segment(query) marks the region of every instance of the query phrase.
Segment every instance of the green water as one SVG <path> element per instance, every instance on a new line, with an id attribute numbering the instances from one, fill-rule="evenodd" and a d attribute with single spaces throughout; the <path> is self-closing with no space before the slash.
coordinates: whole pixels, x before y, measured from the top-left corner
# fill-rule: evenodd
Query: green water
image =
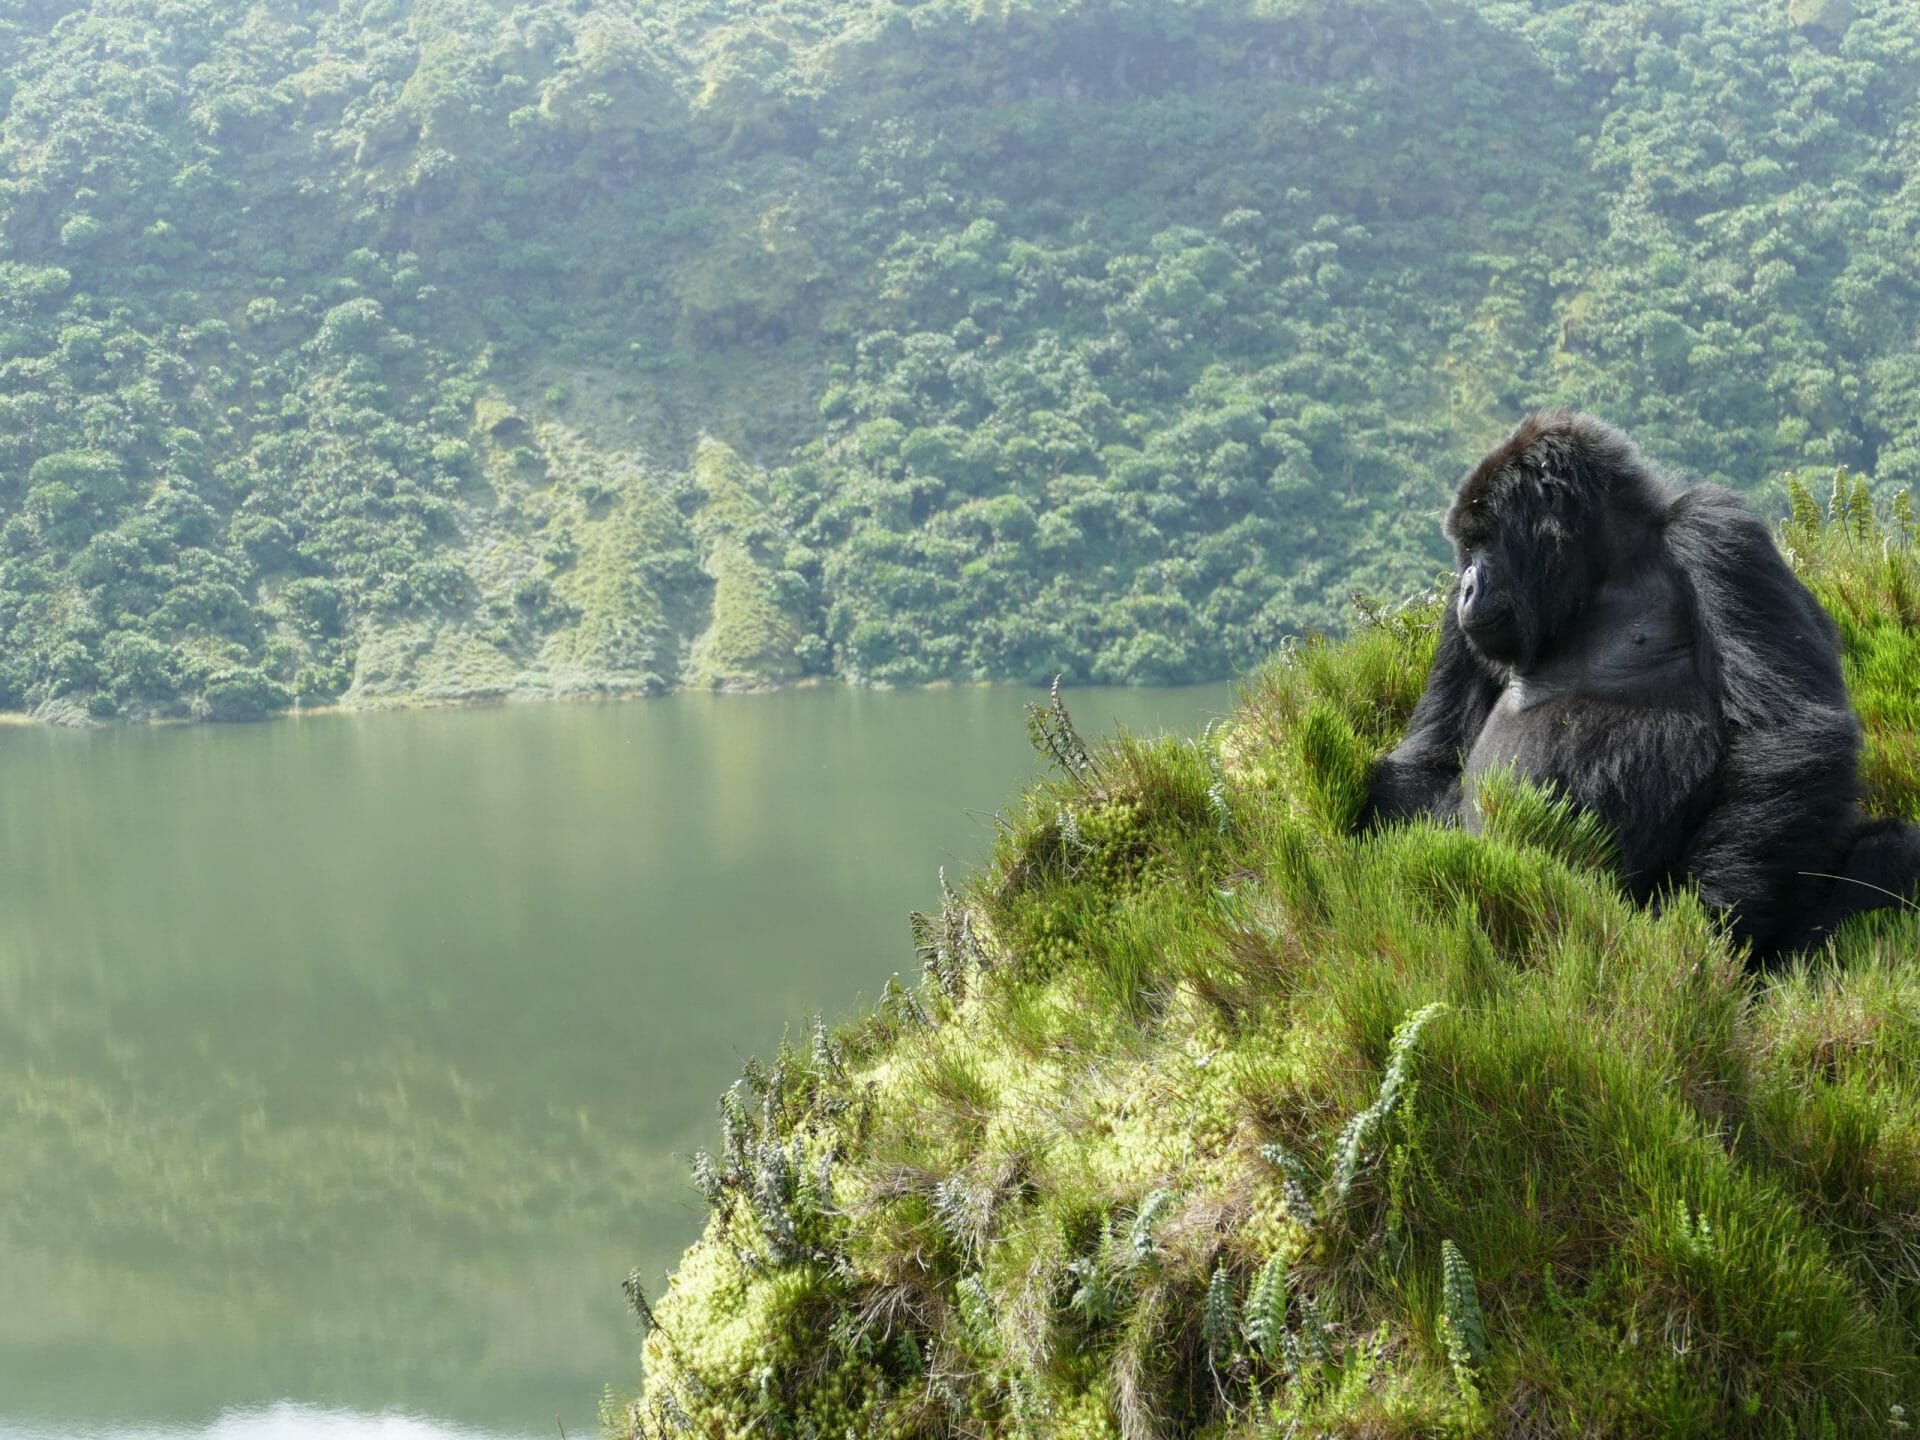
<path id="1" fill-rule="evenodd" d="M 683 1156 L 713 1140 L 712 1102 L 749 1055 L 817 1008 L 840 1014 L 913 962 L 904 916 L 933 898 L 937 866 L 963 869 L 987 851 L 992 810 L 1039 770 L 1021 726 L 1022 691 L 969 689 L 895 694 L 828 690 L 612 704 L 314 717 L 251 727 L 0 734 L 0 1437 L 509 1434 L 590 1434 L 601 1387 L 632 1388 L 638 1348 L 618 1288 L 631 1267 L 658 1279 L 701 1223 Z M 1220 687 L 1182 691 L 1088 691 L 1071 698 L 1083 729 L 1195 730 L 1229 698 Z"/>

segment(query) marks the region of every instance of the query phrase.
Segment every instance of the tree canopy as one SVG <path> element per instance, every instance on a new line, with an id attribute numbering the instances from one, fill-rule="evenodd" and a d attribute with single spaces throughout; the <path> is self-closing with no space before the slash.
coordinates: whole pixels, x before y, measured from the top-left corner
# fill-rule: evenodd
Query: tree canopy
<path id="1" fill-rule="evenodd" d="M 1351 593 L 1406 594 L 1444 563 L 1434 519 L 1460 466 L 1530 405 L 1567 402 L 1604 412 L 1667 461 L 1750 490 L 1788 467 L 1847 464 L 1891 490 L 1920 476 L 1920 294 L 1910 261 L 1920 220 L 1920 14 L 1899 1 L 1203 0 L 1176 6 L 1110 0 L 380 1 L 0 0 L 0 706 L 62 716 L 262 714 L 293 703 L 752 682 L 809 673 L 897 683 L 942 678 L 1204 679 L 1249 666 L 1290 632 L 1340 625 Z M 751 511 L 719 517 L 707 476 L 737 469 Z"/>

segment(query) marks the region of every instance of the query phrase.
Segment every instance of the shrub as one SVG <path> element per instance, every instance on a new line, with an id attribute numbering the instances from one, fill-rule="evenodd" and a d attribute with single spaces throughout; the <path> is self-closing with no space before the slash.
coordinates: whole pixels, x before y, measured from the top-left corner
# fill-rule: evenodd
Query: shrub
<path id="1" fill-rule="evenodd" d="M 293 695 L 287 688 L 255 668 L 233 668 L 216 672 L 207 681 L 192 707 L 197 718 L 221 722 L 236 722 L 258 720 L 285 709 L 292 703 Z"/>

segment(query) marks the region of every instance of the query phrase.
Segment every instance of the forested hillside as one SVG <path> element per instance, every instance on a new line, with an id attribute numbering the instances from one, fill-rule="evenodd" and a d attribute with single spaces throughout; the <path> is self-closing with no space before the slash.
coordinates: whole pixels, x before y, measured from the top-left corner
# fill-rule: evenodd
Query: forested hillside
<path id="1" fill-rule="evenodd" d="M 1918 11 L 1904 0 L 1532 0 L 929 0 L 256 2 L 0 0 L 0 705 L 50 716 L 253 715 L 295 704 L 753 683 L 815 673 L 881 681 L 1051 675 L 1102 681 L 1198 680 L 1249 665 L 1290 631 L 1341 622 L 1350 592 L 1405 593 L 1443 563 L 1434 516 L 1461 463 L 1530 404 L 1575 401 L 1629 427 L 1652 454 L 1742 486 L 1804 463 L 1846 463 L 1890 487 L 1920 479 Z"/>

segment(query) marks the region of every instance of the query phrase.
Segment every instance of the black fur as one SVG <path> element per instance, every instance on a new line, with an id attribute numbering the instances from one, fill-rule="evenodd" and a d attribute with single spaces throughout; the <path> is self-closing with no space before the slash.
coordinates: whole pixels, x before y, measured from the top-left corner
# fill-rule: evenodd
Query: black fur
<path id="1" fill-rule="evenodd" d="M 1920 830 L 1863 817 L 1857 808 L 1859 729 L 1844 689 L 1834 624 L 1785 564 L 1766 528 L 1738 496 L 1717 486 L 1675 490 L 1649 469 L 1620 431 L 1578 412 L 1540 412 L 1528 418 L 1463 480 L 1445 523 L 1462 568 L 1446 604 L 1433 670 L 1403 743 L 1375 767 L 1362 828 L 1423 815 L 1479 827 L 1472 796 L 1479 773 L 1506 765 L 1571 797 L 1614 827 L 1626 888 L 1643 901 L 1689 880 L 1762 960 L 1818 943 L 1847 916 L 1893 903 L 1920 890 Z"/>

